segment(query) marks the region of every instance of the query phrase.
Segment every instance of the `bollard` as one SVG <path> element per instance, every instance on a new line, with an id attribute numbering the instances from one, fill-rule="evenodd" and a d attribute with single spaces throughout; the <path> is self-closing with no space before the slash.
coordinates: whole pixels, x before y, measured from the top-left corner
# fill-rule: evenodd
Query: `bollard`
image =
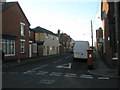
<path id="1" fill-rule="evenodd" d="M 87 68 L 89 69 L 93 69 L 93 50 L 87 50 L 88 59 L 87 60 Z"/>

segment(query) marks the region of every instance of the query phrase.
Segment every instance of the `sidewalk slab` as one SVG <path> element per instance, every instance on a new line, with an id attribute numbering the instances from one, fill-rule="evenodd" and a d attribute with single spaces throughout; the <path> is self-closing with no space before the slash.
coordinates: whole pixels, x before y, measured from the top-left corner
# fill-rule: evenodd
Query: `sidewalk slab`
<path id="1" fill-rule="evenodd" d="M 109 68 L 104 61 L 102 57 L 100 57 L 99 53 L 95 52 L 94 53 L 95 58 L 93 59 L 95 59 L 94 62 L 94 69 L 92 70 L 88 70 L 88 72 L 95 75 L 108 77 L 113 78 L 120 78 L 120 76 L 116 75 L 118 74 L 118 70 Z"/>

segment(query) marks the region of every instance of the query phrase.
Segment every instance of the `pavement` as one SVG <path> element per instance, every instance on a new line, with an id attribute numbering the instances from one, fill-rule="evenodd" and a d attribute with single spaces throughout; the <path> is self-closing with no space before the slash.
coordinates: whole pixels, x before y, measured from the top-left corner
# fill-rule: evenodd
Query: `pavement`
<path id="1" fill-rule="evenodd" d="M 93 64 L 94 68 L 93 70 L 88 70 L 88 72 L 95 75 L 107 77 L 120 79 L 120 76 L 118 76 L 118 70 L 116 69 L 110 68 L 106 63 L 104 59 L 103 61 L 103 59 L 99 54 L 98 52 L 94 52 L 94 59 L 95 59 Z"/>

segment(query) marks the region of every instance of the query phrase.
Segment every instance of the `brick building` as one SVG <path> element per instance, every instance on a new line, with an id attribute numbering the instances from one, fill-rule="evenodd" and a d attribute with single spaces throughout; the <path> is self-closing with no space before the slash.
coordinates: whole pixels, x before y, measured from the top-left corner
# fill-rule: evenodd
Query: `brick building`
<path id="1" fill-rule="evenodd" d="M 108 2 L 108 0 L 102 0 L 101 5 L 101 18 L 103 26 L 102 28 L 103 30 L 103 41 L 104 39 L 103 44 L 103 51 L 104 57 L 107 62 L 109 66 L 114 67 L 118 65 L 114 64 L 115 61 L 112 59 L 117 57 L 117 45 L 116 32 L 116 28 L 115 17 L 116 19 L 115 14 L 115 6 L 114 2 Z"/>
<path id="2" fill-rule="evenodd" d="M 32 31 L 30 34 L 30 24 L 28 20 L 20 6 L 18 2 L 6 2 L 2 3 L 2 10 L 0 12 L 2 12 L 2 49 L 5 53 L 5 60 L 21 59 L 31 57 L 36 56 L 36 50 L 35 48 L 33 53 L 32 50 L 33 52 L 33 46 L 35 46 L 37 45 L 33 44 L 34 33 L 33 35 Z"/>

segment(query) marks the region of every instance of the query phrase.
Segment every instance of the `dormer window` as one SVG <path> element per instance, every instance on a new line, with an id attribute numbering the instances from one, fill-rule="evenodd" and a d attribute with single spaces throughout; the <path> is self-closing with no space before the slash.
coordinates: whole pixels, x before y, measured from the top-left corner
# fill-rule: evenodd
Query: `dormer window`
<path id="1" fill-rule="evenodd" d="M 21 22 L 20 21 L 21 31 L 21 36 L 24 36 L 25 34 L 25 23 Z"/>

